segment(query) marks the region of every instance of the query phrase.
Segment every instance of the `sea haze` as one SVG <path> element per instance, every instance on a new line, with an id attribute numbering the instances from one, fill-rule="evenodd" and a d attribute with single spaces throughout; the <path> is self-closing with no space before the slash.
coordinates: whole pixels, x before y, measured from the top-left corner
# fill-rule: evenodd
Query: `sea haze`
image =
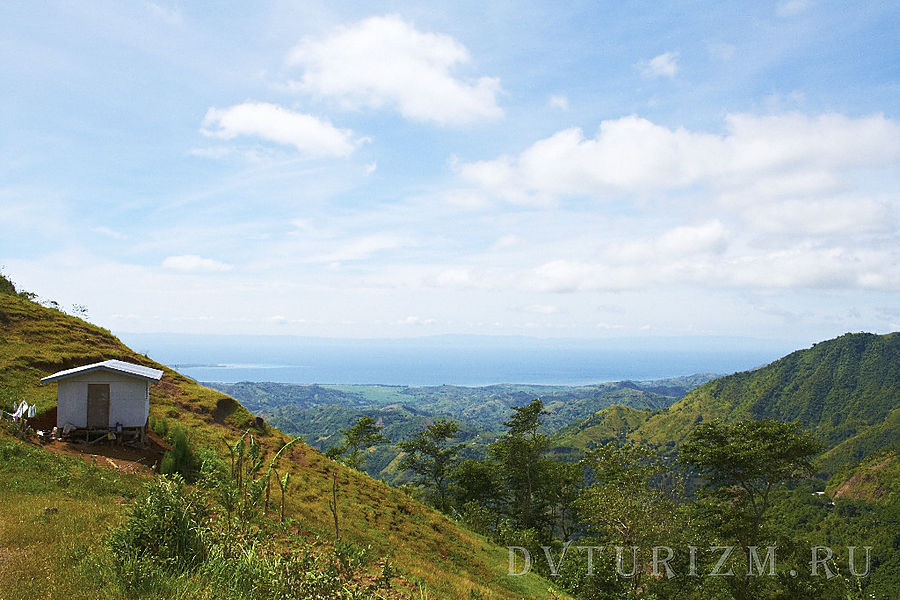
<path id="1" fill-rule="evenodd" d="M 118 333 L 128 346 L 196 380 L 232 383 L 242 381 L 318 384 L 374 384 L 416 386 L 444 385 L 478 386 L 502 383 L 577 385 L 610 381 L 655 379 L 700 373 L 726 374 L 762 366 L 801 346 L 796 342 L 735 338 L 653 338 L 594 340 L 475 336 L 440 336 L 405 339 L 354 340 L 271 336 L 151 334 Z"/>

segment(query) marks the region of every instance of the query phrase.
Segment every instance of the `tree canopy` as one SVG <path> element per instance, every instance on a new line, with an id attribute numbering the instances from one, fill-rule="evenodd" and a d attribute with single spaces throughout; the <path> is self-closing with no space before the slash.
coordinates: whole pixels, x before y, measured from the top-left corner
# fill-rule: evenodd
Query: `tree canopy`
<path id="1" fill-rule="evenodd" d="M 362 416 L 348 429 L 339 431 L 345 436 L 345 441 L 342 445 L 331 448 L 327 454 L 332 458 L 341 458 L 345 464 L 357 470 L 361 468 L 364 459 L 363 452 L 366 448 L 382 443 L 390 443 L 390 440 L 381 434 L 382 427 L 377 425 L 376 419 L 371 416 Z"/>
<path id="2" fill-rule="evenodd" d="M 464 444 L 450 444 L 457 435 L 459 426 L 457 422 L 446 419 L 438 419 L 421 431 L 411 440 L 398 443 L 397 447 L 405 453 L 399 464 L 400 468 L 410 470 L 418 474 L 425 485 L 432 492 L 432 500 L 439 509 L 447 510 L 447 476 L 456 461 L 458 453 Z"/>

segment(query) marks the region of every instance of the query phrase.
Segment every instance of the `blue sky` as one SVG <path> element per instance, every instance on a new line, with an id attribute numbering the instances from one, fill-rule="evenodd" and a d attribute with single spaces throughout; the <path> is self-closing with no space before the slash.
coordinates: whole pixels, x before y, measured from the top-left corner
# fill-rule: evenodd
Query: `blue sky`
<path id="1" fill-rule="evenodd" d="M 92 321 L 119 332 L 254 333 L 346 337 L 408 337 L 450 333 L 580 338 L 655 336 L 744 336 L 812 341 L 851 331 L 900 330 L 900 114 L 900 8 L 896 3 L 762 2 L 511 3 L 160 2 L 6 2 L 0 8 L 0 265 L 20 286 L 63 305 L 85 304 Z"/>

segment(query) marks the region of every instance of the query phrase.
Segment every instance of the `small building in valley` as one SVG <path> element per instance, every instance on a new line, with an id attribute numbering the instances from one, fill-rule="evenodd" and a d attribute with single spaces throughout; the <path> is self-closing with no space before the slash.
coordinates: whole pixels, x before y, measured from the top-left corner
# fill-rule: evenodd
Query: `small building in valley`
<path id="1" fill-rule="evenodd" d="M 85 439 L 99 438 L 115 432 L 124 438 L 144 442 L 149 413 L 149 399 L 150 385 L 161 380 L 164 371 L 118 360 L 108 360 L 58 372 L 41 379 L 41 383 L 57 382 L 57 431 L 68 434 L 74 431 L 83 432 Z"/>

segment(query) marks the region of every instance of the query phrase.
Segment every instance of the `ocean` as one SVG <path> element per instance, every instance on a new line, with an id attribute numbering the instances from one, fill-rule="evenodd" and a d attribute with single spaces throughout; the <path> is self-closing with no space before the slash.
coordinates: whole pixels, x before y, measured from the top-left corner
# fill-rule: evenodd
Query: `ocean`
<path id="1" fill-rule="evenodd" d="M 232 383 L 242 381 L 314 384 L 373 384 L 407 386 L 435 386 L 440 385 L 481 386 L 500 383 L 575 385 L 626 380 L 647 380 L 703 373 L 725 374 L 757 368 L 799 347 L 794 342 L 732 338 L 653 338 L 605 340 L 552 339 L 476 336 L 439 336 L 424 338 L 381 340 L 359 340 L 265 336 L 250 336 L 117 333 L 130 347 L 196 380 Z"/>

